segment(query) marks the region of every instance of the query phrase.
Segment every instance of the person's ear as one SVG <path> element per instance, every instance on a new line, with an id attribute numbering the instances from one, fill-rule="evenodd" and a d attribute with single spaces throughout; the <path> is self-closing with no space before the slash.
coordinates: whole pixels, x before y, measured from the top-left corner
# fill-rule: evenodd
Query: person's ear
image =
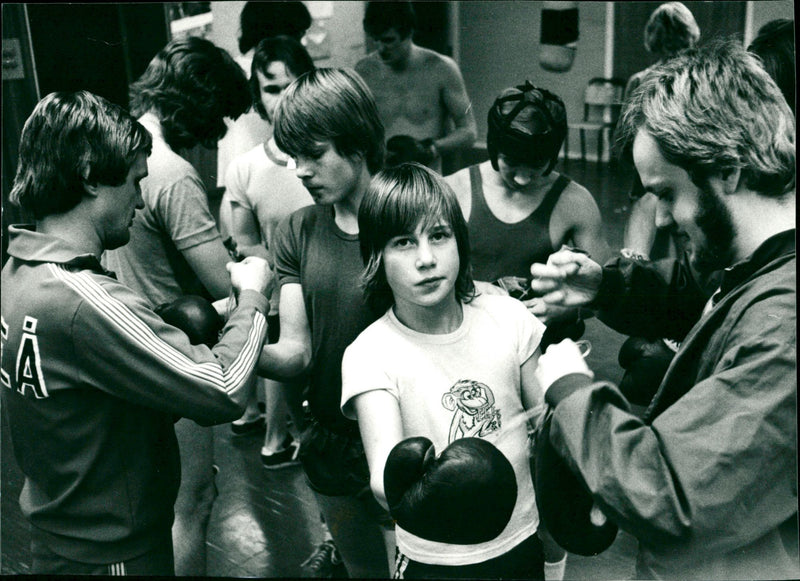
<path id="1" fill-rule="evenodd" d="M 99 187 L 99 183 L 93 183 L 89 181 L 89 177 L 91 169 L 88 165 L 82 169 L 81 174 L 82 179 L 83 187 L 85 191 L 89 196 L 96 197 L 98 194 Z"/>
<path id="2" fill-rule="evenodd" d="M 366 153 L 356 151 L 346 156 L 352 164 L 357 165 L 361 163 L 366 163 Z"/>
<path id="3" fill-rule="evenodd" d="M 742 177 L 741 168 L 730 168 L 719 173 L 718 178 L 720 181 L 721 188 L 724 195 L 730 195 L 734 193 L 739 189 L 741 177 Z"/>

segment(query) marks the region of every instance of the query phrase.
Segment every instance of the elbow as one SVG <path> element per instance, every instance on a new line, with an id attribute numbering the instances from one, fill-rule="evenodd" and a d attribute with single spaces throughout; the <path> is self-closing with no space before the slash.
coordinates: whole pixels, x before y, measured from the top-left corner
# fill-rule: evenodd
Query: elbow
<path id="1" fill-rule="evenodd" d="M 292 366 L 296 376 L 298 376 L 307 373 L 311 369 L 313 359 L 310 346 L 306 347 L 305 346 L 297 352 Z"/>
<path id="2" fill-rule="evenodd" d="M 201 413 L 194 416 L 187 416 L 201 426 L 208 427 L 232 422 L 237 419 L 241 418 L 245 411 L 246 407 L 246 401 L 239 402 L 235 401 L 229 397 L 224 396 L 218 403 L 205 409 Z"/>
<path id="3" fill-rule="evenodd" d="M 377 501 L 383 509 L 389 511 L 389 507 L 385 495 L 384 488 L 382 480 L 382 473 L 380 478 L 376 477 L 371 478 L 370 485 L 371 490 L 373 495 Z"/>
<path id="4" fill-rule="evenodd" d="M 279 374 L 281 379 L 295 380 L 310 372 L 313 358 L 310 349 L 304 347 L 295 351 L 286 361 L 285 365 L 281 366 Z"/>
<path id="5" fill-rule="evenodd" d="M 263 347 L 257 366 L 257 374 L 262 377 L 266 377 L 274 380 L 281 381 L 297 379 L 310 371 L 312 364 L 312 355 L 310 346 L 279 341 L 278 343 L 269 344 Z"/>

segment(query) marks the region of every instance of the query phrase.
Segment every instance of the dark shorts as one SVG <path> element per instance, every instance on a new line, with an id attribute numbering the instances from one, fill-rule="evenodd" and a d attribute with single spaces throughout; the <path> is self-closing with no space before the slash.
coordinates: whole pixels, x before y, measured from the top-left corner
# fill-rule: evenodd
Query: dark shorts
<path id="1" fill-rule="evenodd" d="M 369 489 L 369 469 L 358 429 L 348 433 L 334 432 L 319 423 L 317 419 L 308 414 L 305 428 L 301 434 L 301 443 L 299 457 L 311 489 L 326 496 L 340 496 L 360 494 L 365 488 Z"/>
<path id="2" fill-rule="evenodd" d="M 466 565 L 457 566 L 435 565 L 416 562 L 403 555 L 398 549 L 394 575 L 394 579 L 544 579 L 544 556 L 542 543 L 537 534 L 534 534 L 508 552 L 495 558 L 482 562 Z"/>

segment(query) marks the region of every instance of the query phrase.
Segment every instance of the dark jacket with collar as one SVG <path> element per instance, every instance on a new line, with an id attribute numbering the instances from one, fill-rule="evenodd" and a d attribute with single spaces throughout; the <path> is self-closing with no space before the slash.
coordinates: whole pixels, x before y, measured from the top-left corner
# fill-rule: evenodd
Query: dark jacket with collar
<path id="1" fill-rule="evenodd" d="M 798 558 L 796 320 L 796 277 L 795 230 L 788 231 L 767 240 L 750 258 L 726 271 L 708 309 L 703 312 L 704 294 L 688 280 L 679 263 L 668 277 L 656 276 L 653 265 L 621 259 L 605 268 L 599 317 L 617 322 L 619 332 L 637 333 L 637 329 L 626 328 L 619 321 L 639 319 L 645 313 L 648 328 L 684 341 L 643 418 L 638 418 L 614 385 L 593 383 L 584 375 L 567 375 L 547 390 L 546 401 L 555 408 L 550 441 L 580 475 L 601 508 L 613 521 L 640 541 L 636 578 L 717 579 L 800 578 Z M 654 308 L 635 317 L 625 314 L 627 300 L 642 310 L 649 293 L 655 293 Z"/>

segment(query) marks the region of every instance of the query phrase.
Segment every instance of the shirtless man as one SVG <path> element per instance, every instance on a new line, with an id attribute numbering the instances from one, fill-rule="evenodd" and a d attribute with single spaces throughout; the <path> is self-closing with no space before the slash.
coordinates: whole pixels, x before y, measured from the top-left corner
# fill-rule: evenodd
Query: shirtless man
<path id="1" fill-rule="evenodd" d="M 412 36 L 416 18 L 410 2 L 367 2 L 363 24 L 365 33 L 377 44 L 377 49 L 359 61 L 355 68 L 365 81 L 374 95 L 379 112 L 386 129 L 388 164 L 395 155 L 398 162 L 414 159 L 438 171 L 442 168 L 442 156 L 470 147 L 477 137 L 476 124 L 462 76 L 457 65 L 451 58 L 414 44 Z M 412 152 L 418 153 L 409 157 L 402 154 Z"/>

